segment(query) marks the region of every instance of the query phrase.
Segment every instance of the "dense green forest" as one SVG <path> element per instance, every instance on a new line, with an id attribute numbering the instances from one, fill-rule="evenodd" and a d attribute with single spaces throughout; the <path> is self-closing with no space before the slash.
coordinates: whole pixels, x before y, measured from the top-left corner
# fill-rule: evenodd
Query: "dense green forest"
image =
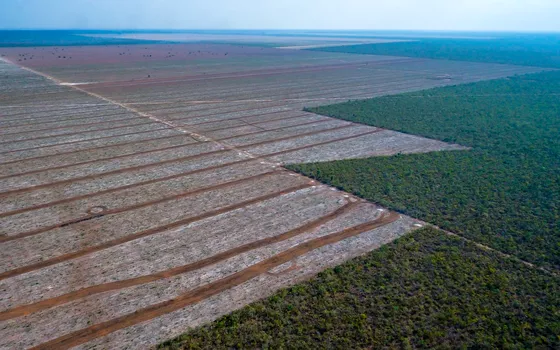
<path id="1" fill-rule="evenodd" d="M 311 49 L 309 50 L 361 54 L 384 55 L 401 56 L 421 58 L 443 59 L 482 62 L 510 64 L 545 67 L 560 68 L 560 35 L 526 35 L 524 36 L 509 36 L 492 39 L 422 39 L 415 41 L 330 47 Z"/>
<path id="2" fill-rule="evenodd" d="M 365 256 L 350 261 L 333 269 L 326 270 L 313 280 L 281 291 L 269 298 L 251 305 L 161 345 L 162 349 L 327 349 L 388 348 L 401 349 L 424 348 L 434 349 L 483 348 L 558 348 L 560 329 L 558 310 L 560 306 L 560 287 L 557 278 L 523 265 L 515 260 L 504 258 L 431 228 L 426 228 L 409 235 Z"/>
<path id="3" fill-rule="evenodd" d="M 457 143 L 473 147 L 470 151 L 444 152 L 296 165 L 290 168 L 388 207 L 427 221 L 504 252 L 543 266 L 556 268 L 560 266 L 560 72 L 555 71 L 436 89 L 314 108 L 310 111 L 343 119 Z"/>

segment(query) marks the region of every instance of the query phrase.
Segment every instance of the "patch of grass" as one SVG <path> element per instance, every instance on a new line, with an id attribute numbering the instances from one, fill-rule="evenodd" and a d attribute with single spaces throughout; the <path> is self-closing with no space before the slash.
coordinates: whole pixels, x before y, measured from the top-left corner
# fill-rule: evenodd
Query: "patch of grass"
<path id="1" fill-rule="evenodd" d="M 250 305 L 218 320 L 161 345 L 161 349 L 230 349 L 261 348 L 265 349 L 416 348 L 554 348 L 560 346 L 560 320 L 557 313 L 560 302 L 560 290 L 557 278 L 527 267 L 514 260 L 507 259 L 431 228 L 426 228 L 408 235 L 376 251 L 319 274 L 315 279 L 281 291 L 267 299 Z"/>
<path id="2" fill-rule="evenodd" d="M 423 39 L 416 41 L 358 45 L 318 48 L 309 50 L 360 54 L 385 55 L 438 59 L 508 64 L 560 68 L 560 36 L 551 34 L 543 35 L 502 37 L 495 39 Z"/>
<path id="3" fill-rule="evenodd" d="M 342 119 L 429 137 L 473 147 L 471 151 L 447 152 L 339 161 L 289 166 L 294 170 L 388 207 L 435 224 L 441 227 L 520 258 L 544 266 L 556 268 L 560 266 L 560 72 L 555 71 L 436 89 L 307 109 L 312 112 Z"/>

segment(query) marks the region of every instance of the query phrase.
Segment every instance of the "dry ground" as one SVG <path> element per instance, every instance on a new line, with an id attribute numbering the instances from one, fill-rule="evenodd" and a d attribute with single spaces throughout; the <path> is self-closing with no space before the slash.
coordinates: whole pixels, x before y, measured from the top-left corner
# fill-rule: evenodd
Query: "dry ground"
<path id="1" fill-rule="evenodd" d="M 208 44 L 197 59 L 185 57 L 201 48 L 182 44 L 159 48 L 178 55 L 146 58 L 138 46 L 118 48 L 131 55 L 119 55 L 119 49 L 98 47 L 66 48 L 78 58 L 61 64 L 50 58 L 17 61 L 34 49 L 0 50 L 6 61 L 0 63 L 0 246 L 0 348 L 145 348 L 268 295 L 282 287 L 385 244 L 423 223 L 381 208 L 283 169 L 281 164 L 402 153 L 465 149 L 464 147 L 302 112 L 302 107 L 537 71 L 533 68 L 386 57 L 314 53 L 298 51 L 250 48 L 236 51 L 226 46 Z"/>

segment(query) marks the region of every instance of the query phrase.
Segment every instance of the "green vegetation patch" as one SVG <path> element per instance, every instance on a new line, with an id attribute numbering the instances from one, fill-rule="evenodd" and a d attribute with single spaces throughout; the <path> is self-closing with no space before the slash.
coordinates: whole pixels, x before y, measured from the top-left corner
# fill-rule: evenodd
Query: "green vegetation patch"
<path id="1" fill-rule="evenodd" d="M 484 40 L 476 39 L 422 39 L 418 41 L 344 46 L 310 49 L 317 51 L 335 52 L 361 54 L 402 56 L 420 58 L 442 59 L 494 63 L 560 68 L 560 37 L 556 35 L 534 35 L 536 36 L 505 37 Z"/>
<path id="2" fill-rule="evenodd" d="M 558 313 L 560 302 L 560 290 L 557 278 L 525 266 L 514 260 L 504 258 L 431 228 L 426 228 L 408 235 L 376 251 L 319 274 L 314 280 L 286 289 L 267 299 L 253 304 L 160 346 L 164 349 L 217 349 L 245 348 L 281 349 L 432 348 L 556 348 L 560 345 L 560 324 Z"/>
<path id="3" fill-rule="evenodd" d="M 309 111 L 338 118 L 424 136 L 473 147 L 470 151 L 443 152 L 295 165 L 289 167 L 304 174 L 404 213 L 427 221 L 499 250 L 543 266 L 560 268 L 560 72 L 554 71 L 491 81 L 448 87 L 309 109 Z"/>

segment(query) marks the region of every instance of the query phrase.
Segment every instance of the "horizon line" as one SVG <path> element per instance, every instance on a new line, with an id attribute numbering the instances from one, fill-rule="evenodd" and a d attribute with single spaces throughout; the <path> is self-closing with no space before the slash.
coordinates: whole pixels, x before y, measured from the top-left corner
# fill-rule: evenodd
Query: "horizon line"
<path id="1" fill-rule="evenodd" d="M 241 28 L 231 28 L 227 29 L 211 28 L 55 28 L 33 27 L 7 28 L 0 27 L 0 31 L 89 31 L 246 31 L 250 32 L 259 31 L 275 31 L 279 32 L 298 31 L 336 32 L 411 32 L 438 33 L 436 32 L 445 33 L 520 33 L 518 34 L 529 33 L 560 34 L 559 30 L 512 30 L 460 29 L 328 29 L 300 28 L 286 29 L 264 28 L 255 29 Z"/>

